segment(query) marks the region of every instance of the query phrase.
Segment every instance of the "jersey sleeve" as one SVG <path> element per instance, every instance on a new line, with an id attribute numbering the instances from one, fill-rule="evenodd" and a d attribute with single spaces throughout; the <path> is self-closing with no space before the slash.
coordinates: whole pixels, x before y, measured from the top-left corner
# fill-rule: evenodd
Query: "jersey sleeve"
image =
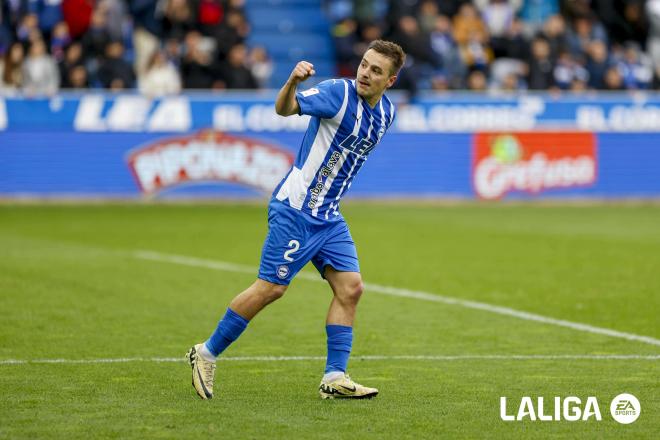
<path id="1" fill-rule="evenodd" d="M 328 80 L 320 83 L 314 87 L 306 90 L 300 91 L 296 93 L 296 98 L 300 107 L 300 114 L 302 114 L 328 119 L 334 117 L 339 111 L 344 101 L 346 92 L 346 87 L 343 80 Z"/>

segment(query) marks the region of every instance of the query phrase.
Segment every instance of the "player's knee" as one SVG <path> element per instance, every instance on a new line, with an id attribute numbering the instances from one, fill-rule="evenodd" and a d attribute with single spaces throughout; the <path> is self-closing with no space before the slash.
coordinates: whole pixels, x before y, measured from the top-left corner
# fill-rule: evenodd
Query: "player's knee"
<path id="1" fill-rule="evenodd" d="M 342 293 L 342 301 L 349 303 L 357 303 L 359 300 L 364 290 L 364 286 L 362 280 L 355 280 L 345 286 Z"/>
<path id="2" fill-rule="evenodd" d="M 282 297 L 286 291 L 288 286 L 284 285 L 275 284 L 271 284 L 265 293 L 267 298 L 268 302 L 272 302 Z"/>

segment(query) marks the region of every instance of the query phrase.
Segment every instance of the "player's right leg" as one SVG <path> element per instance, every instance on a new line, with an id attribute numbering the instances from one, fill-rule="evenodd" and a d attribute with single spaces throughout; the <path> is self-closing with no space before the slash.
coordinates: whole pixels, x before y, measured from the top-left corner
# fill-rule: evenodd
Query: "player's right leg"
<path id="1" fill-rule="evenodd" d="M 250 320 L 269 304 L 282 296 L 293 278 L 311 258 L 322 244 L 321 240 L 310 233 L 303 216 L 294 209 L 276 202 L 269 207 L 269 230 L 262 251 L 258 279 L 247 289 L 234 298 L 215 331 L 205 343 L 198 344 L 191 348 L 187 356 L 192 367 L 193 385 L 201 399 L 212 399 L 215 371 L 215 360 L 228 346 L 238 338 L 245 329 Z"/>
<path id="2" fill-rule="evenodd" d="M 289 286 L 272 283 L 258 278 L 251 286 L 234 298 L 224 316 L 219 323 L 215 331 L 206 342 L 197 344 L 190 349 L 186 356 L 192 368 L 192 384 L 199 396 L 203 399 L 212 399 L 213 391 L 215 375 L 216 358 L 232 343 L 238 338 L 245 329 L 250 320 L 265 307 L 282 296 Z"/>

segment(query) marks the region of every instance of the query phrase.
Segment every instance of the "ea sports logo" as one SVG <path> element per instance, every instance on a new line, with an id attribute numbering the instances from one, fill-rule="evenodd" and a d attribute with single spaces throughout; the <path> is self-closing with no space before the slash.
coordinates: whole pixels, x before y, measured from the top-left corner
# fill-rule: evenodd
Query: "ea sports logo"
<path id="1" fill-rule="evenodd" d="M 641 411 L 641 406 L 637 398 L 631 394 L 624 393 L 616 396 L 612 401 L 610 407 L 610 411 L 613 418 L 618 422 L 622 424 L 630 424 L 637 420 Z"/>
<path id="2" fill-rule="evenodd" d="M 289 270 L 288 266 L 284 265 L 282 265 L 277 268 L 277 274 L 280 279 L 285 279 L 289 274 Z"/>

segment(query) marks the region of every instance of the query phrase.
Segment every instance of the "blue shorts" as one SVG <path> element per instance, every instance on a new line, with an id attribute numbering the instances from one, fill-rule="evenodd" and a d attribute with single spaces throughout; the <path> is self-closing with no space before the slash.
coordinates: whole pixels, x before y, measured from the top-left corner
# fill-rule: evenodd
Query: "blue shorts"
<path id="1" fill-rule="evenodd" d="M 311 260 L 323 278 L 326 265 L 340 271 L 360 272 L 356 248 L 346 223 L 343 218 L 330 222 L 315 218 L 288 206 L 278 201 L 272 201 L 269 206 L 268 213 L 269 230 L 263 247 L 258 277 L 269 282 L 284 285 L 288 285 L 298 272 Z"/>

